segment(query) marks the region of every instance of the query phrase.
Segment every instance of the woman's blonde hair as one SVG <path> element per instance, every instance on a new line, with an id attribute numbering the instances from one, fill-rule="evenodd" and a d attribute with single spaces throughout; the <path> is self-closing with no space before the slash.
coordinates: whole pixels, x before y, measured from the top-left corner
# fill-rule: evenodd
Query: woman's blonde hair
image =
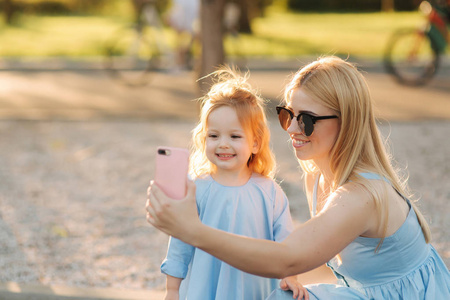
<path id="1" fill-rule="evenodd" d="M 285 101 L 288 102 L 293 91 L 299 88 L 309 96 L 323 105 L 335 111 L 339 116 L 341 129 L 331 152 L 331 169 L 334 175 L 332 191 L 350 180 L 364 186 L 372 195 L 376 205 L 380 224 L 384 238 L 387 234 L 388 206 L 387 197 L 381 193 L 368 181 L 357 174 L 363 172 L 372 172 L 384 177 L 389 180 L 395 189 L 407 198 L 411 197 L 406 180 L 402 180 L 392 165 L 392 159 L 381 137 L 374 114 L 370 93 L 365 79 L 355 66 L 337 57 L 322 57 L 303 68 L 295 74 L 285 90 Z M 415 211 L 427 242 L 431 240 L 430 230 L 425 219 L 416 206 L 411 202 L 412 207 Z M 300 161 L 301 168 L 307 173 L 315 173 L 319 171 L 312 161 Z M 312 201 L 310 194 L 307 201 Z M 381 245 L 383 238 L 377 248 Z"/>
<path id="2" fill-rule="evenodd" d="M 247 163 L 248 167 L 252 172 L 273 178 L 275 169 L 275 161 L 274 156 L 270 148 L 270 133 L 267 124 L 267 120 L 263 109 L 264 101 L 247 81 L 248 74 L 242 77 L 228 67 L 225 67 L 208 75 L 216 77 L 216 81 L 207 94 L 201 100 L 201 108 L 200 119 L 197 126 L 193 129 L 192 144 L 192 148 L 190 162 L 190 172 L 192 176 L 197 177 L 206 174 L 210 174 L 216 172 L 216 166 L 209 161 L 206 155 L 206 137 L 208 124 L 207 123 L 210 113 L 217 108 L 225 106 L 233 108 L 236 112 L 239 120 L 243 128 L 249 135 L 251 145 L 256 142 L 258 149 L 257 154 L 252 154 Z"/>

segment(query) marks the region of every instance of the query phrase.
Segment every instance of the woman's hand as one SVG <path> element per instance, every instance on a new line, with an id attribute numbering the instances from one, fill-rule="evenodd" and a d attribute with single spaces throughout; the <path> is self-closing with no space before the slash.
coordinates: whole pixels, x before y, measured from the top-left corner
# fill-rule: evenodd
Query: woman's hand
<path id="1" fill-rule="evenodd" d="M 291 290 L 293 293 L 293 298 L 296 299 L 302 299 L 309 300 L 309 295 L 307 289 L 297 281 L 297 277 L 295 276 L 292 276 L 284 278 L 280 281 L 280 288 L 283 290 Z"/>
<path id="2" fill-rule="evenodd" d="M 160 230 L 183 241 L 188 243 L 191 239 L 196 231 L 195 227 L 201 225 L 198 215 L 195 197 L 196 186 L 192 181 L 188 181 L 188 188 L 186 197 L 181 200 L 176 200 L 169 198 L 152 180 L 148 189 L 147 194 L 148 195 L 146 205 L 147 216 L 147 221 L 155 227 Z"/>

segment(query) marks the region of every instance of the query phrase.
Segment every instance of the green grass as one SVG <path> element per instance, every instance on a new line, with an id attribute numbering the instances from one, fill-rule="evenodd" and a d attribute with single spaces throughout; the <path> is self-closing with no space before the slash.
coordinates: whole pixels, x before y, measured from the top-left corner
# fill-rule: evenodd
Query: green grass
<path id="1" fill-rule="evenodd" d="M 380 57 L 389 35 L 395 28 L 420 26 L 423 22 L 421 15 L 415 12 L 405 13 L 299 13 L 286 12 L 275 7 L 267 11 L 266 17 L 255 19 L 253 25 L 254 35 L 242 35 L 240 41 L 241 53 L 247 56 L 288 56 L 329 54 L 374 57 Z M 105 41 L 115 30 L 128 24 L 130 20 L 124 17 L 88 16 L 24 16 L 20 18 L 19 26 L 6 26 L 0 22 L 0 57 L 41 56 L 93 57 L 102 55 Z M 175 37 L 168 30 L 169 35 L 172 45 Z"/>
<path id="2" fill-rule="evenodd" d="M 266 50 L 264 54 L 283 55 L 334 54 L 379 57 L 382 53 L 388 38 L 392 31 L 397 28 L 418 26 L 423 21 L 418 13 L 348 13 L 344 14 L 330 13 L 324 14 L 314 13 L 308 14 L 290 13 L 275 11 L 269 11 L 267 18 L 255 20 L 254 25 L 255 35 L 248 38 L 250 47 L 244 51 L 248 53 L 261 54 Z"/>

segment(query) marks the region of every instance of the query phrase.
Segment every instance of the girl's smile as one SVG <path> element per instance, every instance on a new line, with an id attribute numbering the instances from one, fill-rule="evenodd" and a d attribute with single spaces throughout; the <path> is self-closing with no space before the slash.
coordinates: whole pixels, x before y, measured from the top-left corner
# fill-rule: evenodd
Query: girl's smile
<path id="1" fill-rule="evenodd" d="M 228 160 L 233 158 L 237 156 L 234 154 L 229 154 L 217 153 L 216 156 L 221 160 Z"/>

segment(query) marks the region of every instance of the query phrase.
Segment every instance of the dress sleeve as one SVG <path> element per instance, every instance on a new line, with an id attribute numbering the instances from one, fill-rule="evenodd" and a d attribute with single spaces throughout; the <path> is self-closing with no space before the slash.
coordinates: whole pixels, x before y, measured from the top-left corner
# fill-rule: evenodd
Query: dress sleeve
<path id="1" fill-rule="evenodd" d="M 189 266 L 194 255 L 195 251 L 195 247 L 181 241 L 181 240 L 171 237 L 170 236 L 169 242 L 168 249 L 166 257 L 162 263 L 160 268 L 162 273 L 168 275 L 178 278 L 184 279 L 188 272 Z M 196 195 L 197 209 L 200 216 L 201 212 L 200 203 L 201 202 L 202 196 L 205 192 L 205 186 L 207 187 L 208 182 L 203 180 L 195 180 L 196 188 Z"/>
<path id="2" fill-rule="evenodd" d="M 171 237 L 170 237 L 168 250 L 167 255 L 161 265 L 161 272 L 164 274 L 179 278 L 185 278 L 187 274 L 189 265 L 192 259 L 194 252 L 194 247 L 181 241 L 181 240 Z"/>
<path id="3" fill-rule="evenodd" d="M 274 217 L 273 215 L 274 224 L 273 222 L 274 241 L 280 242 L 284 240 L 293 230 L 293 225 L 292 218 L 290 212 L 289 203 L 287 197 L 279 185 L 275 183 L 274 208 Z"/>

